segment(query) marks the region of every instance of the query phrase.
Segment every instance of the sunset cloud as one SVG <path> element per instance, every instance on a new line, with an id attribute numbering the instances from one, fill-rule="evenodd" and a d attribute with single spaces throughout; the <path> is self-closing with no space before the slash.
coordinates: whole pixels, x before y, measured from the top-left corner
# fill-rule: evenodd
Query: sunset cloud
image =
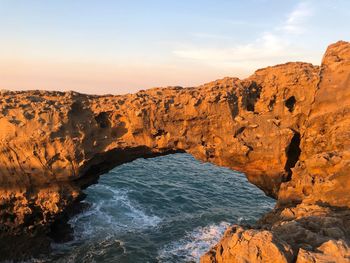
<path id="1" fill-rule="evenodd" d="M 231 47 L 224 48 L 220 47 L 206 47 L 191 45 L 174 50 L 173 53 L 176 56 L 187 59 L 199 60 L 219 66 L 221 65 L 225 67 L 229 66 L 234 67 L 244 67 L 248 70 L 252 70 L 257 68 L 276 63 L 286 62 L 290 60 L 297 60 L 306 55 L 306 51 L 293 43 L 293 35 L 298 35 L 306 33 L 306 24 L 308 20 L 313 14 L 311 6 L 305 2 L 301 2 L 291 12 L 287 14 L 284 22 L 268 31 L 263 32 L 260 36 L 250 43 L 242 44 L 238 44 Z M 315 57 L 315 60 L 310 61 L 315 63 L 318 57 Z"/>

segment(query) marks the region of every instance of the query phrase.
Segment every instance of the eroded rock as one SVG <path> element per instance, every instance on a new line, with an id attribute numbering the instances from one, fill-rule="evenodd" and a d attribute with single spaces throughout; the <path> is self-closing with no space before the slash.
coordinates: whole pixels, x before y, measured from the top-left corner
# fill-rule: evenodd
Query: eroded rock
<path id="1" fill-rule="evenodd" d="M 51 224 L 59 219 L 66 210 L 81 198 L 81 189 L 96 181 L 98 176 L 117 165 L 141 157 L 148 157 L 177 152 L 188 152 L 198 159 L 245 172 L 249 180 L 273 197 L 278 198 L 278 206 L 253 229 L 236 227 L 217 245 L 205 262 L 242 262 L 246 261 L 271 262 L 272 256 L 284 263 L 329 253 L 324 244 L 336 244 L 345 259 L 349 225 L 344 218 L 350 205 L 349 184 L 350 91 L 349 87 L 350 59 L 350 43 L 338 42 L 328 48 L 321 67 L 305 63 L 289 63 L 259 70 L 247 79 L 227 78 L 193 88 L 168 87 L 163 89 L 157 88 L 122 96 L 97 96 L 68 92 L 27 91 L 23 92 L 6 91 L 0 93 L 0 239 L 5 240 L 4 236 L 26 235 L 32 237 L 47 233 Z M 7 258 L 8 247 L 0 246 L 0 257 Z M 237 247 L 233 247 L 233 240 L 237 241 Z"/>
<path id="2" fill-rule="evenodd" d="M 328 48 L 321 65 L 319 82 L 309 111 L 301 126 L 295 132 L 299 137 L 299 147 L 289 148 L 289 162 L 285 163 L 289 167 L 290 173 L 286 182 L 282 182 L 278 194 L 277 207 L 262 218 L 254 228 L 255 232 L 262 233 L 266 231 L 288 245 L 293 256 L 279 260 L 290 262 L 350 262 L 349 252 L 350 236 L 350 183 L 349 179 L 350 163 L 349 143 L 350 115 L 350 43 L 340 41 Z M 240 262 L 237 257 L 246 257 L 247 247 L 242 250 L 234 250 L 233 255 L 226 256 L 225 262 Z M 222 255 L 213 249 L 211 254 L 207 254 L 201 259 L 205 262 L 221 262 Z M 284 102 L 289 111 L 294 114 L 298 100 L 293 94 L 293 101 L 289 98 Z M 261 258 L 256 257 L 245 260 L 248 262 L 281 262 L 267 257 Z M 229 246 L 225 238 L 215 247 L 223 246 L 223 250 L 228 249 Z M 275 246 L 275 241 L 269 240 L 265 247 Z M 285 249 L 280 249 L 280 253 L 284 253 Z M 264 241 L 263 237 L 259 242 Z"/>

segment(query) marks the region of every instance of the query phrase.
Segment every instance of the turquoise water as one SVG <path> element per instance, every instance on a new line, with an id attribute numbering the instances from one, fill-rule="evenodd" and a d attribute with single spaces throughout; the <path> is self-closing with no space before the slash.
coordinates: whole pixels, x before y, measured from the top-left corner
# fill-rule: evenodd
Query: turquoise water
<path id="1" fill-rule="evenodd" d="M 262 191 L 249 183 L 243 174 L 207 163 L 203 163 L 196 160 L 189 154 L 174 154 L 166 156 L 148 159 L 138 159 L 132 162 L 117 167 L 99 178 L 99 183 L 91 186 L 85 190 L 87 198 L 83 201 L 91 205 L 85 211 L 72 218 L 69 222 L 74 230 L 74 240 L 64 244 L 53 244 L 55 262 L 198 262 L 200 256 L 219 240 L 227 226 L 234 223 L 253 223 L 264 213 L 274 207 L 274 200 L 265 196 Z"/>

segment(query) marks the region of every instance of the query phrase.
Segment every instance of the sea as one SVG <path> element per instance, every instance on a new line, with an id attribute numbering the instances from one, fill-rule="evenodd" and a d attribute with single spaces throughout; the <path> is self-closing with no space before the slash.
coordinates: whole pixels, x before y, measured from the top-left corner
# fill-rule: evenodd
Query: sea
<path id="1" fill-rule="evenodd" d="M 107 173 L 101 176 L 97 184 L 92 185 L 85 190 L 86 197 L 83 202 L 86 208 L 80 213 L 72 217 L 69 222 L 74 232 L 73 240 L 63 243 L 52 243 L 53 253 L 44 262 L 80 263 L 95 262 L 145 263 L 150 262 L 199 262 L 200 256 L 207 251 L 220 240 L 226 228 L 233 224 L 253 224 L 265 213 L 274 207 L 275 201 L 265 195 L 260 189 L 248 182 L 244 174 L 232 170 L 196 160 L 193 156 L 183 153 L 179 153 L 170 155 L 145 159 L 141 158 L 131 162 L 116 167 Z"/>

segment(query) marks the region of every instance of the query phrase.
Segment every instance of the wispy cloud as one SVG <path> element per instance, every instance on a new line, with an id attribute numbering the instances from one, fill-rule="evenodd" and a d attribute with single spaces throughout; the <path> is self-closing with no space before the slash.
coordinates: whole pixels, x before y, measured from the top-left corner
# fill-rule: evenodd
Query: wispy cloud
<path id="1" fill-rule="evenodd" d="M 311 8 L 309 4 L 307 2 L 303 2 L 298 4 L 296 8 L 289 14 L 285 23 L 282 28 L 282 30 L 284 30 L 289 33 L 298 34 L 305 32 L 305 30 L 304 26 L 307 21 L 309 17 L 311 17 L 313 13 Z"/>
<path id="2" fill-rule="evenodd" d="M 226 48 L 209 46 L 209 47 L 198 46 L 191 44 L 183 46 L 174 50 L 173 54 L 178 57 L 189 59 L 205 61 L 213 65 L 225 67 L 229 66 L 234 67 L 245 67 L 251 70 L 268 65 L 272 63 L 278 63 L 285 62 L 289 60 L 300 60 L 304 51 L 293 42 L 293 38 L 306 33 L 306 27 L 308 20 L 313 14 L 311 6 L 306 2 L 301 2 L 289 13 L 287 14 L 284 22 L 268 31 L 263 32 L 253 41 L 249 43 L 241 44 Z M 210 35 L 210 37 L 215 37 L 215 35 Z"/>
<path id="3" fill-rule="evenodd" d="M 237 62 L 247 60 L 256 60 L 263 59 L 271 57 L 277 57 L 281 56 L 284 48 L 287 44 L 284 39 L 277 36 L 268 32 L 266 32 L 252 43 L 241 45 L 237 45 L 231 48 L 201 48 L 191 47 L 180 49 L 174 50 L 173 53 L 178 56 L 184 58 L 191 58 L 201 60 L 210 60 L 214 61 L 221 60 L 233 60 Z"/>

